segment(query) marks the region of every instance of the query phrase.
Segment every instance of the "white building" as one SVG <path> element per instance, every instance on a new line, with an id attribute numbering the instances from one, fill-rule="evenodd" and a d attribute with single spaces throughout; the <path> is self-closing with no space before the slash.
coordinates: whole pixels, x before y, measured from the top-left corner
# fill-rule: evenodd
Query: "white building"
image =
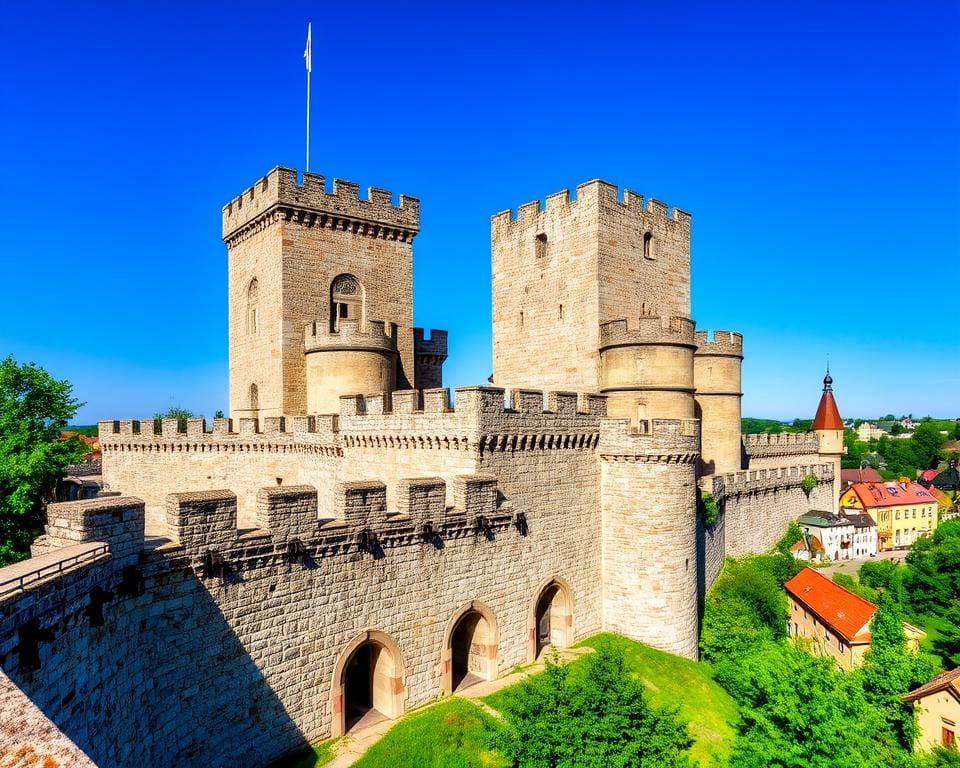
<path id="1" fill-rule="evenodd" d="M 877 551 L 876 525 L 870 516 L 853 510 L 842 510 L 838 516 L 827 512 L 813 511 L 798 518 L 798 525 L 804 533 L 817 538 L 821 543 L 826 557 L 832 560 L 844 560 L 875 555 Z"/>

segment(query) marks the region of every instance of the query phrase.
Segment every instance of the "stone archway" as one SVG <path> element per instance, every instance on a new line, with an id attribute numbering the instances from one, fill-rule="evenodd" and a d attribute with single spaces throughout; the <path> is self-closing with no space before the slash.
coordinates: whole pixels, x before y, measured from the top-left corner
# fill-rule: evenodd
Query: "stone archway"
<path id="1" fill-rule="evenodd" d="M 567 582 L 555 576 L 539 588 L 532 601 L 528 613 L 528 661 L 536 660 L 548 646 L 563 648 L 573 643 L 573 605 L 572 592 Z"/>
<path id="2" fill-rule="evenodd" d="M 478 601 L 472 601 L 451 616 L 445 631 L 441 659 L 441 692 L 445 694 L 467 687 L 482 680 L 492 680 L 497 676 L 498 640 L 498 628 L 495 616 L 490 608 Z"/>
<path id="3" fill-rule="evenodd" d="M 405 708 L 405 670 L 399 646 L 391 636 L 375 630 L 368 630 L 355 637 L 342 651 L 335 666 L 331 695 L 331 737 L 340 736 L 355 727 L 370 724 L 384 718 L 393 719 L 402 715 Z"/>

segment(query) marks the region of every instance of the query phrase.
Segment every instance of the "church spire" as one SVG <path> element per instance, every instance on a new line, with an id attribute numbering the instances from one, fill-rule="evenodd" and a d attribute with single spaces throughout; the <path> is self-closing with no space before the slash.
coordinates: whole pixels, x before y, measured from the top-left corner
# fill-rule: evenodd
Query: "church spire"
<path id="1" fill-rule="evenodd" d="M 813 424 L 813 430 L 832 430 L 836 429 L 843 430 L 844 426 L 833 395 L 832 386 L 833 380 L 830 374 L 828 364 L 827 373 L 823 380 L 823 391 Z"/>

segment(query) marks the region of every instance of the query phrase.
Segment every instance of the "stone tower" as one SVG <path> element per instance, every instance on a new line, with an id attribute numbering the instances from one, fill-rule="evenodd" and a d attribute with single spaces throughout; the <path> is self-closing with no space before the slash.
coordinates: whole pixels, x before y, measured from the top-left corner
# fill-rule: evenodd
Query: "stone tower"
<path id="1" fill-rule="evenodd" d="M 844 426 L 835 401 L 832 389 L 832 378 L 828 370 L 823 382 L 823 391 L 813 423 L 812 428 L 819 441 L 819 455 L 823 463 L 829 463 L 833 465 L 834 469 L 832 500 L 833 512 L 837 511 L 840 493 L 841 473 L 841 458 L 847 452 L 844 443 Z"/>
<path id="2" fill-rule="evenodd" d="M 230 410 L 232 416 L 288 416 L 337 411 L 339 394 L 407 389 L 415 384 L 415 355 L 412 322 L 412 242 L 419 229 L 419 200 L 402 195 L 395 207 L 388 191 L 369 187 L 365 201 L 360 199 L 358 184 L 336 179 L 330 193 L 325 191 L 323 176 L 305 173 L 299 185 L 296 170 L 278 166 L 223 208 L 222 231 L 228 249 L 229 289 Z"/>
<path id="3" fill-rule="evenodd" d="M 696 392 L 696 415 L 701 421 L 701 475 L 708 475 L 735 472 L 742 468 L 741 401 L 742 334 L 727 331 L 715 331 L 710 341 L 706 332 L 696 332 L 697 349 L 694 358 L 694 381 Z"/>
<path id="4" fill-rule="evenodd" d="M 656 355 L 646 369 L 629 375 L 620 367 L 626 352 L 608 355 L 617 372 L 611 374 L 618 394 L 647 387 L 663 396 L 663 386 L 680 387 L 685 397 L 658 397 L 658 402 L 669 403 L 667 414 L 648 411 L 647 417 L 692 415 L 692 372 L 667 371 L 663 363 L 677 353 L 675 369 L 692 363 L 693 338 L 683 339 L 686 330 L 678 327 L 690 318 L 690 215 L 675 208 L 669 216 L 666 205 L 625 190 L 620 201 L 616 186 L 597 180 L 578 186 L 575 201 L 566 190 L 547 197 L 545 209 L 536 201 L 520 206 L 514 220 L 508 210 L 492 217 L 494 383 L 499 386 L 601 391 L 601 325 L 630 318 L 623 334 L 635 330 L 633 318 L 645 318 L 635 340 L 648 354 L 659 333 L 653 326 L 662 325 L 664 338 L 675 350 Z"/>

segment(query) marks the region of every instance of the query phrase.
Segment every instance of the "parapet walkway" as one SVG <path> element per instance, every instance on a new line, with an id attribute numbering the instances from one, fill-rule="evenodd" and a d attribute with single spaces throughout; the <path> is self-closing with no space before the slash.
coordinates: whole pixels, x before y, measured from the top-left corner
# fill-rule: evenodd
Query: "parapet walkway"
<path id="1" fill-rule="evenodd" d="M 336 757 L 323 768 L 347 768 L 353 765 L 400 720 L 384 720 L 365 728 L 353 731 L 336 744 Z M 478 705 L 492 715 L 499 718 L 500 713 L 478 700 L 502 689 L 516 684 L 528 677 L 543 671 L 545 667 L 545 659 L 543 655 L 538 661 L 494 680 L 479 682 L 461 691 L 457 691 L 452 695 L 472 700 L 477 700 Z M 572 661 L 594 650 L 588 647 L 562 649 L 557 652 L 562 661 Z M 439 703 L 442 698 L 406 714 L 407 716 Z"/>

